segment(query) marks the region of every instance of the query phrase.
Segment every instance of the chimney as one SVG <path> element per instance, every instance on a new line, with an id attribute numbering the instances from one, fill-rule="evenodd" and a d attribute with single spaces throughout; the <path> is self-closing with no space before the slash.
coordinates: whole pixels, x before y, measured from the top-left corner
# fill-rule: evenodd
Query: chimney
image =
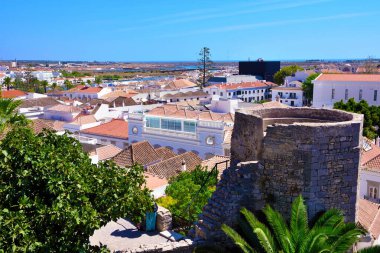
<path id="1" fill-rule="evenodd" d="M 181 171 L 186 171 L 186 164 L 185 160 L 182 160 L 181 169 Z"/>

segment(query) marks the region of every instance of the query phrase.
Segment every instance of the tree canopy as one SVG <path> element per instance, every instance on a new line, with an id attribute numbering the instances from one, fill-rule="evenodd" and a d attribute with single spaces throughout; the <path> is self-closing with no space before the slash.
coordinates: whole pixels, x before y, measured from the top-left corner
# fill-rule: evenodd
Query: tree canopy
<path id="1" fill-rule="evenodd" d="M 304 70 L 303 68 L 297 65 L 291 65 L 282 68 L 277 72 L 274 75 L 274 82 L 279 85 L 282 85 L 284 82 L 286 76 L 290 76 L 294 74 L 295 73 L 300 70 Z"/>
<path id="2" fill-rule="evenodd" d="M 90 158 L 83 151 L 79 142 L 65 135 L 61 136 L 47 130 L 36 136 L 29 128 L 16 127 L 0 143 L 0 248 L 5 252 L 78 252 L 90 251 L 89 238 L 94 231 L 107 223 L 120 217 L 127 217 L 136 222 L 141 221 L 146 211 L 151 211 L 153 205 L 149 190 L 143 187 L 145 180 L 142 167 L 137 165 L 127 170 L 117 166 L 112 162 L 101 163 L 97 165 L 91 164 Z"/>
<path id="3" fill-rule="evenodd" d="M 355 102 L 354 98 L 350 98 L 345 104 L 342 100 L 334 104 L 334 109 L 338 109 L 350 112 L 359 113 L 364 115 L 363 131 L 363 135 L 371 139 L 376 138 L 379 134 L 378 126 L 380 126 L 380 106 L 369 106 L 365 100 L 361 100 L 360 102 Z"/>
<path id="4" fill-rule="evenodd" d="M 200 88 L 202 89 L 208 81 L 208 80 L 211 76 L 210 70 L 212 66 L 213 63 L 211 59 L 211 53 L 209 48 L 207 47 L 203 47 L 199 53 L 198 66 L 198 68 L 200 72 L 197 82 Z"/>
<path id="5" fill-rule="evenodd" d="M 214 191 L 217 181 L 217 171 L 209 175 L 210 172 L 200 167 L 198 167 L 191 172 L 183 172 L 176 177 L 170 180 L 170 185 L 165 189 L 166 196 L 158 199 L 158 203 L 171 211 L 175 215 L 183 218 L 189 221 L 196 221 L 203 208 Z"/>
<path id="6" fill-rule="evenodd" d="M 311 82 L 315 79 L 320 75 L 317 73 L 313 74 L 312 74 L 306 78 L 307 79 L 303 82 L 302 87 L 304 94 L 305 98 L 309 101 L 311 101 L 313 98 L 313 88 L 314 84 Z"/>

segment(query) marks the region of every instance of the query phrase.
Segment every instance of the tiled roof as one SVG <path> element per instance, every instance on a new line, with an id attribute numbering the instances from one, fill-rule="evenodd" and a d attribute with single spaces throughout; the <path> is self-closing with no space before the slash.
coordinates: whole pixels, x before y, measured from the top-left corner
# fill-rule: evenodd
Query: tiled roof
<path id="1" fill-rule="evenodd" d="M 110 144 L 110 145 L 103 146 L 98 148 L 96 148 L 96 153 L 98 156 L 98 160 L 101 161 L 108 160 L 112 158 L 122 151 L 123 150 L 114 145 Z"/>
<path id="2" fill-rule="evenodd" d="M 151 173 L 160 177 L 162 177 L 168 179 L 177 175 L 181 172 L 182 166 L 182 162 L 185 161 L 186 167 L 186 171 L 190 171 L 195 170 L 196 166 L 201 165 L 202 159 L 198 157 L 195 153 L 191 152 L 187 152 L 182 154 L 152 165 L 147 167 L 147 172 Z"/>
<path id="3" fill-rule="evenodd" d="M 25 96 L 28 94 L 24 92 L 19 90 L 5 90 L 0 92 L 0 97 L 3 98 L 15 98 Z"/>
<path id="4" fill-rule="evenodd" d="M 203 160 L 201 164 L 201 166 L 204 168 L 208 168 L 206 169 L 211 170 L 217 165 L 218 174 L 219 178 L 220 178 L 224 170 L 228 168 L 230 164 L 230 157 L 226 156 L 222 156 L 216 155 L 206 160 Z"/>
<path id="5" fill-rule="evenodd" d="M 172 150 L 166 147 L 159 147 L 161 148 L 156 148 L 155 150 L 160 157 L 164 160 L 171 158 L 177 155 L 177 154 L 172 151 Z"/>
<path id="6" fill-rule="evenodd" d="M 79 90 L 76 92 L 83 93 L 88 93 L 95 94 L 100 92 L 103 88 L 99 87 L 86 87 L 84 88 Z"/>
<path id="7" fill-rule="evenodd" d="M 259 110 L 263 108 L 288 108 L 289 106 L 284 104 L 277 101 L 269 101 L 271 102 L 267 102 L 260 104 L 255 104 L 253 108 L 253 110 Z"/>
<path id="8" fill-rule="evenodd" d="M 380 82 L 380 74 L 322 74 L 315 80 L 322 81 L 329 81 L 348 82 Z"/>
<path id="9" fill-rule="evenodd" d="M 36 120 L 32 120 L 32 128 L 35 133 L 39 133 L 43 131 L 43 129 L 45 129 L 57 131 L 64 131 L 63 126 L 66 122 L 54 120 L 38 119 L 34 119 Z"/>
<path id="10" fill-rule="evenodd" d="M 300 87 L 292 87 L 278 86 L 280 87 L 275 87 L 271 89 L 273 90 L 302 90 L 302 88 Z"/>
<path id="11" fill-rule="evenodd" d="M 117 155 L 113 158 L 116 164 L 122 167 L 129 167 L 133 165 L 135 163 L 137 163 L 144 166 L 158 162 L 162 160 L 160 156 L 151 145 L 148 141 L 140 141 L 142 142 L 133 143 L 127 148 L 122 151 Z"/>
<path id="12" fill-rule="evenodd" d="M 186 88 L 194 87 L 198 86 L 194 83 L 188 80 L 184 79 L 177 79 L 169 83 L 166 87 L 166 89 L 175 89 Z"/>
<path id="13" fill-rule="evenodd" d="M 240 83 L 232 83 L 217 85 L 213 85 L 206 88 L 218 88 L 224 90 L 233 90 L 247 88 L 266 88 L 271 87 L 273 83 L 267 82 L 244 82 Z"/>
<path id="14" fill-rule="evenodd" d="M 152 174 L 145 172 L 144 174 L 146 182 L 146 187 L 151 190 L 153 190 L 162 186 L 168 185 L 168 180 L 164 178 L 161 178 Z"/>
<path id="15" fill-rule="evenodd" d="M 41 98 L 29 99 L 22 100 L 22 104 L 18 107 L 23 108 L 37 107 L 42 107 L 58 105 L 60 104 L 56 99 L 49 97 L 45 97 Z"/>
<path id="16" fill-rule="evenodd" d="M 380 205 L 364 199 L 359 199 L 358 202 L 358 206 L 357 219 L 360 224 L 369 232 L 372 237 L 376 239 L 379 237 L 380 233 Z"/>
<path id="17" fill-rule="evenodd" d="M 72 106 L 65 105 L 63 104 L 58 104 L 60 105 L 56 105 L 48 108 L 47 110 L 49 111 L 53 111 L 68 112 L 80 112 L 81 110 L 82 109 Z"/>
<path id="18" fill-rule="evenodd" d="M 130 97 L 135 95 L 139 93 L 135 92 L 128 92 L 120 90 L 115 90 L 117 91 L 113 91 L 102 96 L 100 97 L 103 99 L 111 98 L 122 97 Z"/>
<path id="19" fill-rule="evenodd" d="M 176 98 L 197 97 L 195 96 L 202 97 L 207 97 L 210 95 L 202 91 L 189 91 L 187 92 L 181 92 L 173 94 L 167 94 L 163 96 L 165 99 Z"/>
<path id="20" fill-rule="evenodd" d="M 104 123 L 100 125 L 80 131 L 83 133 L 95 135 L 105 136 L 124 139 L 128 139 L 128 122 L 122 119 L 114 119 L 108 123 Z"/>
<path id="21" fill-rule="evenodd" d="M 215 121 L 234 122 L 234 115 L 230 113 L 216 113 L 209 111 L 200 111 L 196 110 L 188 109 L 186 107 L 174 104 L 168 104 L 158 107 L 157 107 L 146 113 L 147 115 L 158 116 L 162 116 L 174 118 L 192 119 L 196 119 L 208 121 Z"/>
<path id="22" fill-rule="evenodd" d="M 72 124 L 81 125 L 93 123 L 97 122 L 96 118 L 92 115 L 79 115 L 71 122 L 70 123 Z"/>
<path id="23" fill-rule="evenodd" d="M 380 172 L 380 147 L 379 147 L 366 138 L 363 138 L 363 141 L 361 153 L 361 165 L 362 169 Z"/>

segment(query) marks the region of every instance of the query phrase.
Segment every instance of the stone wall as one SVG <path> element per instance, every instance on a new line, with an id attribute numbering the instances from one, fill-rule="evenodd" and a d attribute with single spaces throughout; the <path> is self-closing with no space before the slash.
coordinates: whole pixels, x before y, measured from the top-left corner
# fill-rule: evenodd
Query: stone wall
<path id="1" fill-rule="evenodd" d="M 169 210 L 161 206 L 158 206 L 156 224 L 156 230 L 160 232 L 163 231 L 170 230 L 172 227 L 172 216 Z"/>
<path id="2" fill-rule="evenodd" d="M 224 172 L 215 192 L 209 202 L 205 207 L 196 228 L 196 237 L 217 242 L 225 241 L 226 237 L 220 229 L 222 222 L 236 228 L 240 210 L 243 206 L 253 211 L 261 210 L 265 204 L 270 204 L 276 209 L 281 211 L 288 218 L 291 204 L 298 195 L 302 194 L 307 205 L 310 219 L 319 212 L 332 208 L 338 208 L 344 212 L 346 220 L 354 222 L 355 218 L 358 178 L 358 170 L 360 162 L 360 148 L 363 116 L 334 110 L 303 108 L 277 108 L 275 109 L 264 109 L 253 111 L 243 111 L 236 113 L 234 129 L 232 136 L 231 154 L 232 166 Z"/>

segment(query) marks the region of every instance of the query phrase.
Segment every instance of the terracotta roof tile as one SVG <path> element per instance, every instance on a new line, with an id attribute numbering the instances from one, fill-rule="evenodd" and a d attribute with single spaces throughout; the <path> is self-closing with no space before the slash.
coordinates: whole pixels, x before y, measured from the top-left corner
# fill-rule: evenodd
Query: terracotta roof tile
<path id="1" fill-rule="evenodd" d="M 127 148 L 122 151 L 117 155 L 113 159 L 118 166 L 125 167 L 129 167 L 136 163 L 145 166 L 161 161 L 162 159 L 160 156 L 151 145 L 148 141 L 140 141 L 142 142 L 133 143 Z"/>
<path id="2" fill-rule="evenodd" d="M 175 89 L 186 88 L 194 87 L 198 86 L 194 83 L 188 80 L 184 79 L 176 79 L 168 84 L 165 88 L 168 89 Z"/>
<path id="3" fill-rule="evenodd" d="M 53 111 L 68 112 L 80 112 L 81 110 L 80 108 L 72 106 L 65 105 L 63 104 L 58 104 L 60 105 L 56 105 L 48 108 L 47 110 L 49 111 Z"/>
<path id="4" fill-rule="evenodd" d="M 186 165 L 186 171 L 190 171 L 195 170 L 196 166 L 201 165 L 202 159 L 192 152 L 187 152 L 182 154 L 152 165 L 147 167 L 148 172 L 163 178 L 169 179 L 177 175 L 181 172 L 182 166 L 182 162 L 185 161 Z"/>
<path id="5" fill-rule="evenodd" d="M 322 74 L 315 80 L 320 81 L 328 81 L 347 82 L 380 82 L 380 74 Z"/>
<path id="6" fill-rule="evenodd" d="M 0 92 L 0 97 L 3 98 L 15 98 L 25 96 L 27 95 L 27 93 L 19 90 L 5 90 Z"/>
<path id="7" fill-rule="evenodd" d="M 79 125 L 94 123 L 97 122 L 96 118 L 92 115 L 79 115 L 71 122 L 69 123 Z"/>
<path id="8" fill-rule="evenodd" d="M 206 160 L 203 160 L 201 164 L 201 166 L 204 168 L 208 168 L 206 169 L 211 170 L 217 165 L 218 175 L 219 179 L 220 178 L 224 170 L 228 168 L 230 164 L 230 157 L 226 156 L 222 156 L 216 155 Z"/>
<path id="9" fill-rule="evenodd" d="M 369 201 L 364 199 L 359 199 L 358 202 L 358 206 L 357 219 L 360 224 L 370 233 L 372 237 L 376 239 L 379 237 L 380 233 L 380 205 Z"/>
<path id="10" fill-rule="evenodd" d="M 155 150 L 160 157 L 164 160 L 171 158 L 177 155 L 177 154 L 172 151 L 172 150 L 166 147 L 159 147 L 161 148 L 156 148 Z"/>
<path id="11" fill-rule="evenodd" d="M 43 129 L 46 129 L 56 131 L 64 131 L 64 130 L 63 126 L 66 122 L 54 120 L 38 119 L 34 119 L 36 120 L 32 120 L 32 128 L 35 133 L 39 133 L 43 131 Z"/>
<path id="12" fill-rule="evenodd" d="M 144 174 L 146 181 L 146 187 L 151 190 L 153 190 L 160 187 L 167 185 L 168 185 L 168 180 L 164 178 L 161 178 L 152 174 L 145 172 Z"/>
<path id="13" fill-rule="evenodd" d="M 86 129 L 81 131 L 83 133 L 95 135 L 105 136 L 124 139 L 128 139 L 128 122 L 122 119 L 113 119 L 112 121 L 105 123 L 101 124 L 101 125 Z"/>
<path id="14" fill-rule="evenodd" d="M 98 160 L 101 161 L 108 160 L 112 158 L 122 151 L 123 150 L 114 145 L 110 144 L 110 145 L 100 147 L 96 149 L 96 153 L 98 156 Z"/>
<path id="15" fill-rule="evenodd" d="M 363 138 L 363 142 L 361 152 L 361 165 L 362 169 L 380 172 L 380 147 L 379 147 L 366 138 Z"/>
<path id="16" fill-rule="evenodd" d="M 44 98 L 28 99 L 22 100 L 22 105 L 21 103 L 20 108 L 40 107 L 44 107 L 57 105 L 61 104 L 55 99 L 50 97 L 42 97 Z"/>

